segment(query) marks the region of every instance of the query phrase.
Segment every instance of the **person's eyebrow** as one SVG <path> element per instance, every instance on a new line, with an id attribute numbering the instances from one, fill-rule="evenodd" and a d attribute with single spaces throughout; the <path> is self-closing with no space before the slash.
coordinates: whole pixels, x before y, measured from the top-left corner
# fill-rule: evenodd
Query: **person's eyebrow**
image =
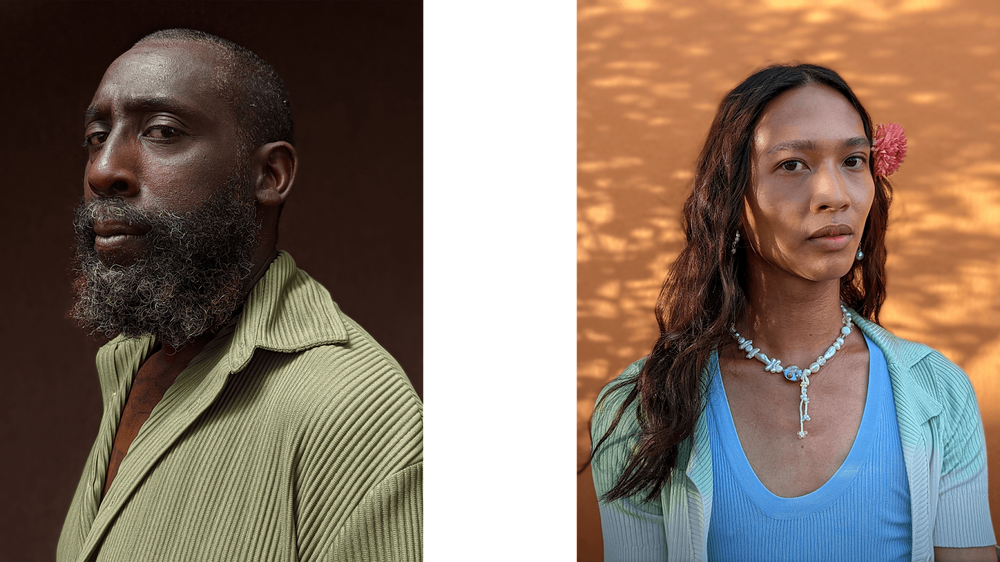
<path id="1" fill-rule="evenodd" d="M 182 114 L 194 112 L 192 108 L 173 99 L 168 97 L 150 97 L 148 98 L 138 98 L 126 100 L 123 104 L 123 109 L 127 111 L 165 111 L 173 113 Z M 107 112 L 106 109 L 95 104 L 87 108 L 84 113 L 84 121 L 88 122 L 103 115 Z"/>
<path id="2" fill-rule="evenodd" d="M 769 155 L 782 151 L 793 151 L 797 150 L 801 151 L 816 150 L 816 144 L 811 140 L 791 140 L 778 143 L 766 153 Z M 842 141 L 841 145 L 845 148 L 866 147 L 870 146 L 868 139 L 864 137 L 850 137 Z"/>
<path id="3" fill-rule="evenodd" d="M 792 140 L 781 142 L 773 146 L 767 153 L 768 155 L 783 151 L 793 151 L 798 150 L 800 151 L 815 150 L 816 144 L 810 140 Z"/>
<path id="4" fill-rule="evenodd" d="M 871 145 L 870 141 L 864 137 L 850 137 L 852 138 L 845 139 L 842 144 L 846 148 L 866 147 L 870 147 Z"/>
<path id="5" fill-rule="evenodd" d="M 102 114 L 103 110 L 95 105 L 92 105 L 85 110 L 84 115 L 84 119 L 85 123 L 89 122 Z"/>

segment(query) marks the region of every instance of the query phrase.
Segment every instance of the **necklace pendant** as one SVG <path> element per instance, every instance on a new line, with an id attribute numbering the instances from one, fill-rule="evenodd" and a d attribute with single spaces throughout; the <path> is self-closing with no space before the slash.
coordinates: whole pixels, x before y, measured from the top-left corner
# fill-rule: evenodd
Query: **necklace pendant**
<path id="1" fill-rule="evenodd" d="M 800 430 L 797 434 L 799 439 L 805 438 L 808 433 L 804 428 L 804 423 L 811 420 L 808 411 L 809 400 L 807 392 L 811 376 L 815 375 L 844 345 L 844 338 L 851 334 L 852 315 L 841 302 L 841 310 L 843 314 L 843 328 L 833 344 L 807 368 L 803 370 L 796 366 L 782 368 L 780 360 L 768 357 L 752 346 L 752 340 L 746 339 L 737 332 L 734 325 L 730 325 L 729 332 L 737 340 L 739 350 L 748 352 L 746 356 L 748 360 L 755 358 L 765 365 L 764 370 L 773 373 L 782 373 L 785 379 L 792 382 L 800 382 L 801 391 L 799 408 L 800 420 Z"/>
<path id="2" fill-rule="evenodd" d="M 801 369 L 796 366 L 790 366 L 784 369 L 784 377 L 789 381 L 794 382 L 798 380 L 802 373 Z"/>

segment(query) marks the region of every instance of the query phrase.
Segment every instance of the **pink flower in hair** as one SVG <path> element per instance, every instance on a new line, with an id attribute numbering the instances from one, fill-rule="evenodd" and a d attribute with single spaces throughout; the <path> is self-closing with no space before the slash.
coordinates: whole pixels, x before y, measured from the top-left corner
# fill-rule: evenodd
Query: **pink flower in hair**
<path id="1" fill-rule="evenodd" d="M 872 154 L 874 158 L 874 170 L 876 176 L 887 177 L 896 171 L 905 158 L 907 141 L 902 126 L 894 123 L 887 123 L 877 125 L 872 147 Z"/>

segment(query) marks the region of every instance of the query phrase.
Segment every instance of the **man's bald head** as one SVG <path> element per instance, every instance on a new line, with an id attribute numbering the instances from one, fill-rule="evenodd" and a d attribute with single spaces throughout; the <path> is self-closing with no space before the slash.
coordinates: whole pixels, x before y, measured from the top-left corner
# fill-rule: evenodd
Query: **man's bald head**
<path id="1" fill-rule="evenodd" d="M 251 51 L 233 42 L 205 32 L 182 28 L 175 28 L 157 31 L 142 38 L 135 44 L 187 41 L 207 44 L 216 48 L 219 54 L 220 68 L 216 80 L 217 87 L 236 116 L 241 143 L 247 151 L 269 142 L 283 141 L 293 144 L 293 124 L 288 94 L 280 77 L 270 65 Z"/>

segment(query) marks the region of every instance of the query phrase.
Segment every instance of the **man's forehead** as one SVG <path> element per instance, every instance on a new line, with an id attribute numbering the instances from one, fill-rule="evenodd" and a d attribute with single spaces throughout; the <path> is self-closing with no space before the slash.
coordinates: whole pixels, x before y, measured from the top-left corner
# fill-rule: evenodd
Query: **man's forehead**
<path id="1" fill-rule="evenodd" d="M 219 50 L 206 43 L 189 41 L 142 42 L 122 55 L 109 66 L 94 97 L 92 105 L 96 106 L 128 99 L 164 99 L 175 98 L 186 99 L 199 105 L 206 104 L 223 103 L 222 97 L 217 87 L 223 66 Z"/>

